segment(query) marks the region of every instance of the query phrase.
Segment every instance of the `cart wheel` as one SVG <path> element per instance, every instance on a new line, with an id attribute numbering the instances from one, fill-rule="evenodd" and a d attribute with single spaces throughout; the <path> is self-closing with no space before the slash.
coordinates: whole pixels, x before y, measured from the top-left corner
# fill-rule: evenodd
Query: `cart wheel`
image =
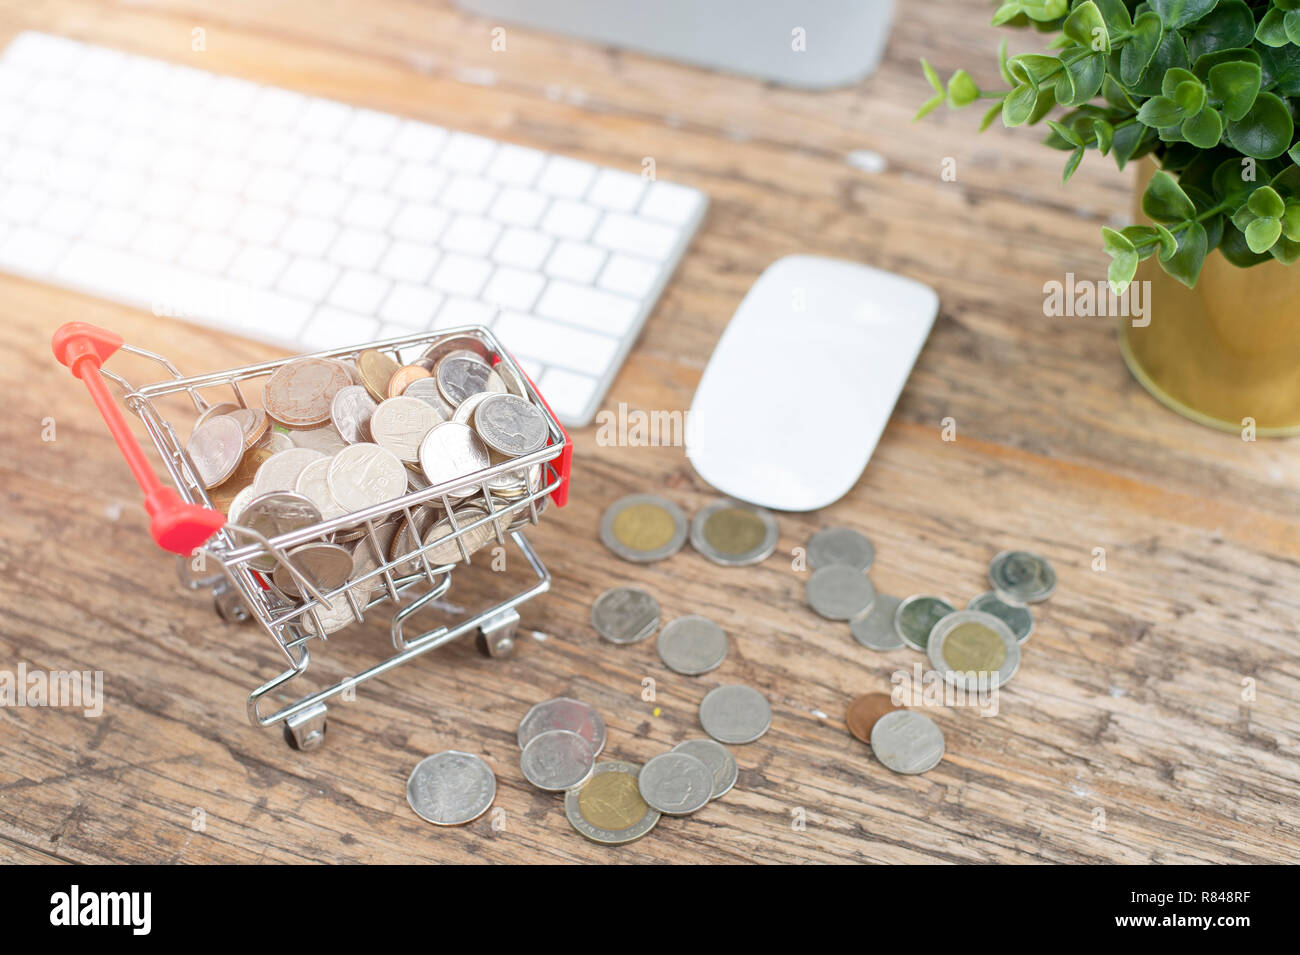
<path id="1" fill-rule="evenodd" d="M 515 648 L 515 631 L 520 618 L 517 612 L 512 609 L 507 609 L 496 614 L 486 620 L 480 625 L 476 640 L 476 644 L 480 652 L 487 656 L 495 658 L 507 657 L 513 653 Z"/>
<path id="2" fill-rule="evenodd" d="M 283 732 L 286 743 L 293 749 L 303 751 L 313 750 L 324 744 L 327 727 L 327 709 L 326 704 L 320 703 L 284 721 Z"/>

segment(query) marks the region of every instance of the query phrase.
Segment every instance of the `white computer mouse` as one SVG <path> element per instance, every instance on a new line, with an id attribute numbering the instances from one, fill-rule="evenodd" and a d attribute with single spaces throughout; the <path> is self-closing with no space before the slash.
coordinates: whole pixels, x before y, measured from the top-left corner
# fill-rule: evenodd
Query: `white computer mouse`
<path id="1" fill-rule="evenodd" d="M 718 343 L 696 391 L 686 426 L 687 455 L 700 477 L 726 495 L 761 506 L 785 511 L 809 511 L 830 505 L 854 486 L 869 460 L 937 315 L 938 297 L 932 289 L 916 281 L 856 263 L 803 255 L 781 258 L 766 269 L 745 296 Z"/>

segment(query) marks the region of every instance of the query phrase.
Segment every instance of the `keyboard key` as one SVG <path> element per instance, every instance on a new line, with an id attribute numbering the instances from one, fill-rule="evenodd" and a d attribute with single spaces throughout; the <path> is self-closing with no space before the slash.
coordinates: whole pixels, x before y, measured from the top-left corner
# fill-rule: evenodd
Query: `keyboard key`
<path id="1" fill-rule="evenodd" d="M 653 287 L 660 271 L 658 266 L 647 261 L 619 254 L 614 254 L 600 276 L 598 286 L 603 289 L 629 296 L 640 298 L 648 294 Z"/>
<path id="2" fill-rule="evenodd" d="M 500 192 L 488 212 L 489 217 L 506 224 L 532 228 L 537 222 L 548 203 L 547 199 L 538 193 L 510 186 Z"/>
<path id="3" fill-rule="evenodd" d="M 333 178 L 315 176 L 306 180 L 292 202 L 292 209 L 306 215 L 327 218 L 336 217 L 352 195 L 352 191 Z"/>
<path id="4" fill-rule="evenodd" d="M 398 204 L 396 200 L 379 192 L 363 191 L 356 194 L 343 210 L 342 219 L 345 224 L 361 228 L 379 231 L 385 229 L 398 210 Z"/>
<path id="5" fill-rule="evenodd" d="M 312 304 L 276 293 L 258 289 L 248 290 L 245 306 L 232 316 L 231 324 L 236 329 L 255 337 L 268 337 L 284 343 L 287 347 L 300 348 L 301 333 L 315 308 Z"/>
<path id="6" fill-rule="evenodd" d="M 666 260 L 676 245 L 678 233 L 670 227 L 647 222 L 626 215 L 610 214 L 603 219 L 593 240 L 598 245 L 618 251 L 662 261 Z"/>
<path id="7" fill-rule="evenodd" d="M 497 144 L 492 140 L 471 134 L 456 132 L 450 136 L 439 157 L 439 164 L 456 172 L 473 174 L 481 171 L 491 158 Z"/>
<path id="8" fill-rule="evenodd" d="M 615 335 L 621 334 L 629 330 L 639 314 L 639 301 L 555 279 L 548 286 L 536 308 L 537 314 Z"/>
<path id="9" fill-rule="evenodd" d="M 493 328 L 498 337 L 513 351 L 546 364 L 557 365 L 575 370 L 605 368 L 613 358 L 618 347 L 618 339 L 608 336 L 585 331 L 515 312 L 504 312 L 497 318 Z"/>
<path id="10" fill-rule="evenodd" d="M 242 191 L 245 185 L 254 173 L 254 167 L 245 160 L 228 156 L 214 156 L 197 176 L 204 188 L 214 192 L 229 194 L 236 194 Z"/>
<path id="11" fill-rule="evenodd" d="M 356 148 L 374 152 L 384 150 L 397 132 L 400 120 L 395 116 L 368 109 L 358 109 L 353 111 L 351 118 L 340 134 L 341 141 Z"/>
<path id="12" fill-rule="evenodd" d="M 146 216 L 172 220 L 181 219 L 194 199 L 194 193 L 186 187 L 170 182 L 154 181 L 143 195 L 138 207 L 140 212 Z"/>
<path id="13" fill-rule="evenodd" d="M 240 210 L 240 206 L 236 198 L 226 195 L 207 193 L 198 193 L 188 207 L 183 220 L 187 225 L 198 230 L 209 232 L 225 231 Z"/>
<path id="14" fill-rule="evenodd" d="M 545 163 L 547 155 L 537 150 L 503 143 L 498 149 L 485 173 L 486 177 L 498 183 L 521 186 L 531 185 L 538 176 Z"/>
<path id="15" fill-rule="evenodd" d="M 442 258 L 430 280 L 432 286 L 451 295 L 470 297 L 476 296 L 483 286 L 492 270 L 492 266 L 481 258 L 449 253 Z"/>
<path id="16" fill-rule="evenodd" d="M 586 197 L 587 202 L 614 212 L 630 212 L 635 209 L 645 191 L 647 182 L 643 177 L 614 170 L 605 169 L 600 171 Z"/>
<path id="17" fill-rule="evenodd" d="M 345 104 L 319 98 L 309 97 L 295 127 L 303 135 L 325 140 L 337 138 L 343 129 L 351 120 L 353 109 Z"/>
<path id="18" fill-rule="evenodd" d="M 565 240 L 558 243 L 542 270 L 551 277 L 566 279 L 579 284 L 591 284 L 595 279 L 608 254 L 606 251 L 587 244 Z"/>
<path id="19" fill-rule="evenodd" d="M 246 147 L 242 152 L 243 157 L 257 164 L 283 166 L 295 165 L 298 156 L 305 148 L 305 142 L 295 135 L 283 129 L 266 129 L 251 137 Z"/>
<path id="20" fill-rule="evenodd" d="M 328 256 L 330 260 L 346 267 L 361 269 L 374 269 L 390 243 L 389 239 L 381 233 L 350 227 L 344 229 L 329 250 Z"/>
<path id="21" fill-rule="evenodd" d="M 322 306 L 315 313 L 301 334 L 301 339 L 308 350 L 326 350 L 355 345 L 361 345 L 376 339 L 380 324 L 374 319 L 332 307 Z"/>
<path id="22" fill-rule="evenodd" d="M 353 156 L 344 166 L 341 172 L 342 181 L 351 185 L 367 189 L 382 190 L 394 176 L 397 168 L 397 162 L 380 153 L 360 153 Z"/>
<path id="23" fill-rule="evenodd" d="M 436 157 L 448 139 L 448 132 L 443 128 L 422 122 L 406 120 L 401 125 L 388 151 L 398 157 L 419 162 L 428 162 Z"/>
<path id="24" fill-rule="evenodd" d="M 229 274 L 233 278 L 261 288 L 268 288 L 273 286 L 277 277 L 283 272 L 290 258 L 286 253 L 278 249 L 256 246 L 249 246 L 240 251 L 230 265 Z"/>
<path id="25" fill-rule="evenodd" d="M 426 202 L 435 199 L 448 180 L 448 175 L 443 169 L 423 163 L 410 162 L 402 166 L 388 188 L 388 192 L 403 199 L 419 202 Z"/>
<path id="26" fill-rule="evenodd" d="M 546 282 L 544 277 L 536 273 L 503 267 L 496 270 L 482 293 L 482 297 L 485 301 L 507 309 L 526 311 L 531 308 Z"/>
<path id="27" fill-rule="evenodd" d="M 314 302 L 321 301 L 338 278 L 340 270 L 331 264 L 316 259 L 304 258 L 297 258 L 288 267 L 280 277 L 277 288 L 287 294 Z"/>
<path id="28" fill-rule="evenodd" d="M 376 311 L 388 293 L 392 284 L 388 279 L 367 271 L 349 270 L 344 272 L 330 292 L 327 300 L 329 304 L 349 311 L 368 315 Z"/>
<path id="29" fill-rule="evenodd" d="M 536 185 L 539 190 L 545 193 L 562 198 L 579 199 L 584 196 L 596 174 L 596 167 L 588 163 L 559 156 L 552 156 L 547 162 L 546 166 Z"/>
<path id="30" fill-rule="evenodd" d="M 244 197 L 250 200 L 280 205 L 289 203 L 302 183 L 298 177 L 287 170 L 278 168 L 262 167 L 254 172 L 244 186 Z"/>
<path id="31" fill-rule="evenodd" d="M 439 243 L 445 250 L 471 256 L 483 257 L 487 255 L 497 240 L 502 230 L 499 225 L 486 219 L 470 216 L 457 216 L 442 235 Z"/>
<path id="32" fill-rule="evenodd" d="M 294 218 L 279 237 L 278 244 L 289 253 L 314 257 L 322 257 L 338 235 L 339 228 L 330 220 L 312 216 L 301 215 Z"/>
<path id="33" fill-rule="evenodd" d="M 453 297 L 448 299 L 438 312 L 432 328 L 441 329 L 472 325 L 490 325 L 497 312 L 496 307 L 480 301 Z"/>
<path id="34" fill-rule="evenodd" d="M 433 243 L 442 234 L 451 218 L 447 212 L 430 205 L 404 205 L 390 225 L 390 232 L 400 238 L 422 243 Z"/>
<path id="35" fill-rule="evenodd" d="M 337 179 L 343 169 L 352 159 L 352 152 L 338 143 L 313 139 L 307 139 L 304 147 L 295 160 L 295 168 L 305 174 Z"/>
<path id="36" fill-rule="evenodd" d="M 601 214 L 597 208 L 586 204 L 570 200 L 556 199 L 551 205 L 542 221 L 540 228 L 546 233 L 562 238 L 584 240 L 590 237 Z"/>
<path id="37" fill-rule="evenodd" d="M 144 224 L 144 218 L 134 212 L 123 209 L 111 208 L 103 208 L 92 217 L 83 230 L 80 237 L 92 242 L 115 248 L 122 248 L 132 241 Z"/>
<path id="38" fill-rule="evenodd" d="M 380 309 L 379 316 L 382 320 L 399 324 L 409 329 L 424 329 L 429 327 L 444 297 L 441 293 L 422 286 L 399 282 L 393 289 Z"/>
<path id="39" fill-rule="evenodd" d="M 528 230 L 512 228 L 506 230 L 493 249 L 492 258 L 500 264 L 537 272 L 549 252 L 553 241 L 550 237 Z"/>
<path id="40" fill-rule="evenodd" d="M 79 197 L 65 196 L 57 196 L 53 201 L 45 206 L 36 221 L 36 227 L 40 230 L 59 235 L 75 237 L 82 231 L 96 210 L 93 204 Z"/>
<path id="41" fill-rule="evenodd" d="M 656 181 L 651 184 L 641 204 L 639 211 L 641 215 L 673 225 L 682 226 L 689 222 L 703 202 L 703 196 L 695 190 L 670 183 Z"/>
<path id="42" fill-rule="evenodd" d="M 277 238 L 289 221 L 289 215 L 284 211 L 262 203 L 247 203 L 240 208 L 230 225 L 230 232 L 235 236 L 245 241 L 269 245 Z"/>
<path id="43" fill-rule="evenodd" d="M 432 246 L 398 240 L 393 243 L 379 266 L 379 271 L 394 279 L 422 284 L 428 277 L 441 254 L 439 250 Z"/>
<path id="44" fill-rule="evenodd" d="M 185 268 L 212 274 L 221 273 L 227 268 L 238 252 L 238 245 L 228 237 L 206 233 L 201 233 L 194 236 L 180 254 L 178 264 Z"/>
<path id="45" fill-rule="evenodd" d="M 252 82 L 229 76 L 218 76 L 210 88 L 206 101 L 206 108 L 212 112 L 227 113 L 242 116 L 246 115 L 262 88 Z"/>
<path id="46" fill-rule="evenodd" d="M 439 198 L 439 205 L 452 211 L 470 214 L 481 214 L 485 212 L 495 197 L 498 187 L 489 181 L 466 176 L 456 176 L 445 186 Z"/>
<path id="47" fill-rule="evenodd" d="M 9 187 L 0 197 L 0 218 L 13 224 L 27 224 L 33 222 L 41 210 L 52 201 L 52 196 L 43 189 L 24 183 L 17 183 Z"/>
<path id="48" fill-rule="evenodd" d="M 580 420 L 594 396 L 598 381 L 593 377 L 560 368 L 548 368 L 541 376 L 538 387 L 556 415 L 571 420 Z"/>
<path id="49" fill-rule="evenodd" d="M 305 107 L 307 99 L 304 95 L 280 88 L 264 87 L 254 101 L 246 116 L 254 123 L 269 127 L 272 131 L 281 130 L 293 124 Z"/>
<path id="50" fill-rule="evenodd" d="M 21 227 L 13 230 L 0 245 L 0 267 L 22 274 L 43 276 L 49 273 L 70 243 L 67 239 L 28 227 Z"/>
<path id="51" fill-rule="evenodd" d="M 170 262 L 189 239 L 189 231 L 173 223 L 154 220 L 148 220 L 130 247 L 146 257 Z"/>

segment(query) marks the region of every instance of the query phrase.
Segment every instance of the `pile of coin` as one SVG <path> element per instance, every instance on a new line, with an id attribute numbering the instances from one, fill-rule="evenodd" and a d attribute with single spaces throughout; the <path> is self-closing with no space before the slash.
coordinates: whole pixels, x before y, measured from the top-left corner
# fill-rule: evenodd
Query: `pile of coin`
<path id="1" fill-rule="evenodd" d="M 926 653 L 933 668 L 956 687 L 967 690 L 1001 687 L 1018 671 L 1022 646 L 1033 630 L 1033 617 L 1026 604 L 1045 600 L 1056 588 L 1056 573 L 1044 557 L 1025 551 L 1004 551 L 993 558 L 988 571 L 993 590 L 973 597 L 964 611 L 940 596 L 918 594 L 901 599 L 876 592 L 868 576 L 876 550 L 869 539 L 850 528 L 829 528 L 816 533 L 808 544 L 808 559 L 813 571 L 805 587 L 810 608 L 828 619 L 849 621 L 851 635 L 863 646 L 879 652 L 907 647 Z M 845 719 L 853 736 L 870 744 L 881 762 L 900 773 L 924 772 L 940 762 L 945 747 L 941 730 L 923 714 L 905 711 L 883 693 L 869 693 L 852 701 Z"/>
<path id="2" fill-rule="evenodd" d="M 774 552 L 779 536 L 779 528 L 773 515 L 765 509 L 731 500 L 715 501 L 698 512 L 691 521 L 675 503 L 659 495 L 635 494 L 620 499 L 605 510 L 600 527 L 600 537 L 605 546 L 624 560 L 640 563 L 662 560 L 675 555 L 689 538 L 694 549 L 709 560 L 723 566 L 746 566 L 760 563 Z"/>
<path id="3" fill-rule="evenodd" d="M 522 773 L 529 782 L 543 791 L 564 792 L 564 812 L 574 829 L 591 841 L 607 845 L 627 844 L 651 831 L 663 815 L 687 816 L 730 791 L 739 777 L 737 762 L 723 742 L 748 742 L 760 737 L 770 724 L 770 710 L 765 699 L 747 686 L 718 687 L 706 696 L 700 710 L 701 720 L 712 738 L 687 738 L 641 765 L 622 760 L 595 761 L 606 742 L 605 723 L 593 706 L 562 696 L 533 706 L 518 726 Z"/>
<path id="4" fill-rule="evenodd" d="M 352 592 L 363 601 L 387 584 L 378 570 L 386 564 L 398 577 L 422 572 L 421 547 L 431 567 L 457 563 L 496 537 L 531 521 L 530 509 L 522 506 L 491 520 L 491 514 L 534 497 L 543 482 L 540 463 L 504 472 L 481 485 L 464 485 L 477 472 L 539 451 L 550 441 L 550 421 L 505 361 L 494 365 L 486 346 L 476 337 L 461 335 L 439 339 L 410 364 L 400 365 L 393 355 L 373 349 L 360 352 L 355 360 L 308 358 L 281 364 L 264 383 L 261 408 L 221 404 L 208 408 L 198 419 L 185 448 L 214 506 L 226 513 L 230 523 L 272 537 L 387 503 L 435 485 L 460 485 L 411 511 L 348 527 L 296 548 L 287 555 L 301 575 L 323 593 L 357 580 Z M 271 574 L 273 583 L 287 599 L 301 599 L 299 579 L 270 554 L 253 559 L 253 568 Z M 345 625 L 353 615 L 332 608 L 326 628 Z"/>

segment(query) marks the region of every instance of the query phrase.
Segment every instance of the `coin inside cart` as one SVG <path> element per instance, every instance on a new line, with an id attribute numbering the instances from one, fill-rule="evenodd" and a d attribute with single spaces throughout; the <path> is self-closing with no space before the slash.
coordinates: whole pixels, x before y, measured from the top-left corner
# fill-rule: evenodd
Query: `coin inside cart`
<path id="1" fill-rule="evenodd" d="M 685 515 L 676 504 L 658 495 L 636 494 L 618 500 L 607 509 L 602 517 L 600 536 L 605 546 L 624 560 L 641 563 L 663 560 L 678 552 L 688 537 L 688 523 Z"/>
<path id="2" fill-rule="evenodd" d="M 756 564 L 770 556 L 778 543 L 779 529 L 774 516 L 764 509 L 728 500 L 711 503 L 696 514 L 692 521 L 690 540 L 693 548 L 712 562 L 725 566 L 746 566 Z"/>

